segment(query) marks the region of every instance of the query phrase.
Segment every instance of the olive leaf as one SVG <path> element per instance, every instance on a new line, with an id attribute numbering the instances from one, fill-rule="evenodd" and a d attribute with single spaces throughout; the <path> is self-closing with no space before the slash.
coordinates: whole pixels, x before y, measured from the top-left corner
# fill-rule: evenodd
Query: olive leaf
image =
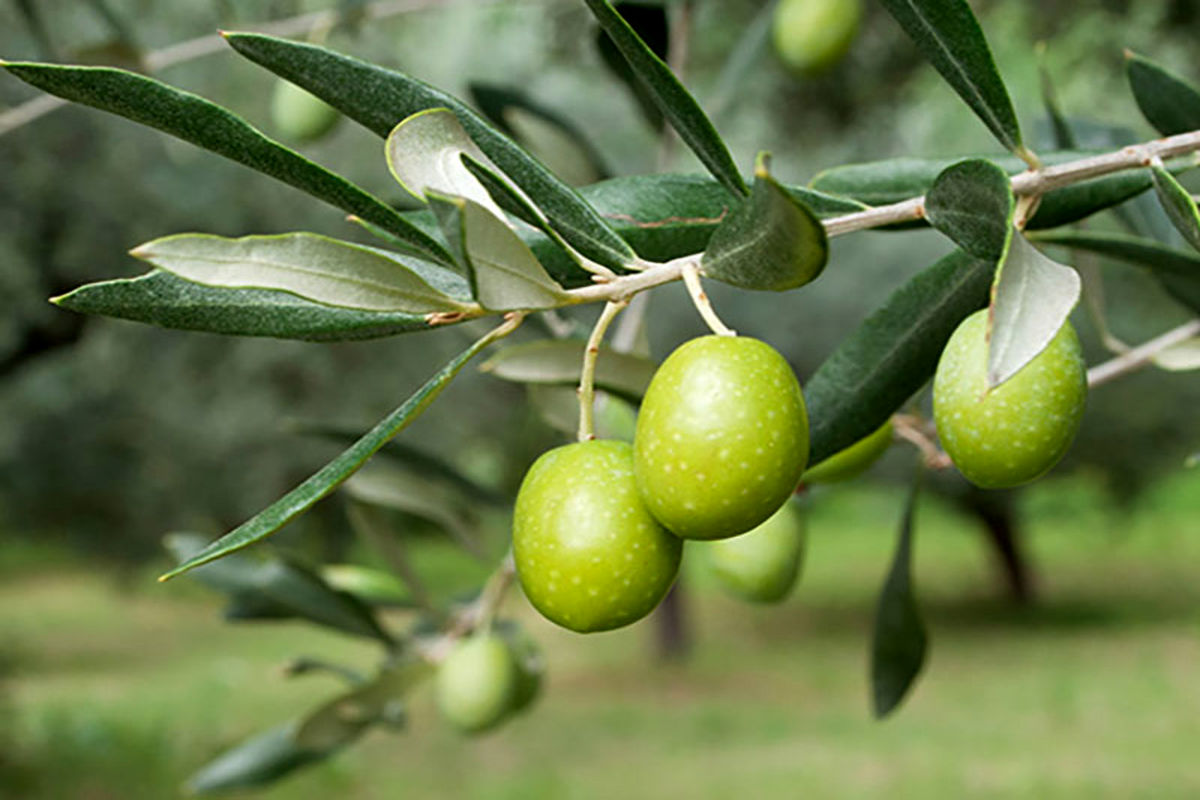
<path id="1" fill-rule="evenodd" d="M 478 368 L 502 379 L 521 383 L 579 385 L 586 342 L 579 340 L 544 340 L 504 347 Z M 648 359 L 602 348 L 596 362 L 595 385 L 635 402 L 639 401 L 657 368 L 656 364 Z"/>
<path id="2" fill-rule="evenodd" d="M 434 288 L 416 272 L 432 266 L 413 258 L 308 233 L 295 233 L 270 236 L 250 236 L 234 239 L 205 234 L 181 234 L 154 240 L 133 249 L 132 255 L 183 278 L 209 286 L 285 290 L 314 301 L 347 308 L 418 313 L 465 310 L 469 306 Z"/>
<path id="3" fill-rule="evenodd" d="M 1159 352 L 1152 357 L 1154 365 L 1164 370 L 1176 372 L 1192 371 L 1200 369 L 1200 337 L 1194 337 L 1173 345 Z"/>
<path id="4" fill-rule="evenodd" d="M 1200 128 L 1200 89 L 1158 64 L 1127 50 L 1125 54 L 1127 76 L 1136 101 L 1144 117 L 1164 136 L 1183 133 Z"/>
<path id="5" fill-rule="evenodd" d="M 1014 234 L 1013 219 L 1015 204 L 1008 176 L 1003 169 L 985 159 L 968 159 L 952 165 L 941 172 L 925 197 L 925 211 L 930 223 L 968 253 L 983 260 L 999 261 L 1008 247 L 1010 237 Z"/>
<path id="6" fill-rule="evenodd" d="M 1008 249 L 999 265 L 992 291 L 991 311 L 989 317 L 988 386 L 994 388 L 1010 378 L 1047 347 L 1064 324 L 1081 296 L 1082 286 L 1077 271 L 1046 258 L 1018 232 L 1011 237 Z"/>
<path id="7" fill-rule="evenodd" d="M 1155 188 L 1161 205 L 1174 226 L 1184 238 L 1194 248 L 1200 251 L 1200 211 L 1195 200 L 1170 172 L 1161 166 L 1154 166 L 1151 171 Z"/>
<path id="8" fill-rule="evenodd" d="M 296 741 L 295 736 L 298 726 L 297 722 L 288 722 L 258 734 L 222 754 L 191 776 L 186 782 L 186 790 L 192 794 L 211 794 L 266 785 L 300 768 L 329 756 L 331 751 L 302 747 Z"/>

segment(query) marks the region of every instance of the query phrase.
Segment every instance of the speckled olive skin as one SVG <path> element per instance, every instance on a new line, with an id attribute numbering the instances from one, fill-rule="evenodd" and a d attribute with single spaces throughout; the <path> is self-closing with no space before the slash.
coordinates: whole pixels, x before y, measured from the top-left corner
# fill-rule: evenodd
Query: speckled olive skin
<path id="1" fill-rule="evenodd" d="M 973 483 L 983 488 L 1007 488 L 1030 482 L 1050 470 L 1067 451 L 1081 424 L 1086 394 L 1086 371 L 1078 338 L 1068 321 L 1047 348 L 1007 381 L 986 393 L 987 346 L 985 341 L 987 317 L 986 308 L 966 318 L 955 331 L 942 354 L 934 377 L 934 416 L 942 445 L 962 474 Z"/>
<path id="2" fill-rule="evenodd" d="M 872 433 L 848 447 L 807 469 L 802 477 L 801 482 L 807 484 L 829 483 L 847 481 L 859 476 L 875 463 L 891 445 L 893 438 L 893 425 L 890 418 L 885 424 Z"/>
<path id="3" fill-rule="evenodd" d="M 517 573 L 523 590 L 535 608 L 551 621 L 579 633 L 616 629 L 640 619 L 656 607 L 677 576 L 683 544 L 655 521 L 640 499 L 634 483 L 632 448 L 625 442 L 599 440 L 567 445 L 544 453 L 527 472 L 516 499 L 513 526 L 513 551 Z"/>
<path id="4" fill-rule="evenodd" d="M 503 720 L 514 706 L 520 678 L 517 664 L 508 644 L 501 636 L 494 634 L 474 635 L 458 642 L 439 667 L 435 677 L 435 696 L 438 707 L 445 719 L 456 728 L 466 733 L 480 733 L 493 727 Z"/>
<path id="5" fill-rule="evenodd" d="M 339 122 L 341 116 L 337 110 L 302 88 L 287 81 L 281 80 L 276 83 L 271 102 L 272 121 L 276 131 L 282 138 L 297 142 L 311 142 L 323 137 Z"/>
<path id="6" fill-rule="evenodd" d="M 777 351 L 759 340 L 743 337 L 707 336 L 686 342 L 666 359 L 654 376 L 643 399 L 634 436 L 635 474 L 640 495 L 655 518 L 676 535 L 688 539 L 721 539 L 747 532 L 770 517 L 792 494 L 805 468 L 809 446 L 807 414 L 799 383 L 787 362 Z"/>
<path id="7" fill-rule="evenodd" d="M 749 532 L 723 540 L 692 545 L 703 548 L 707 555 L 710 567 L 723 586 L 734 595 L 751 602 L 768 604 L 780 602 L 790 594 L 796 584 L 802 565 L 806 537 L 802 510 L 793 502 L 787 502 L 765 522 Z"/>

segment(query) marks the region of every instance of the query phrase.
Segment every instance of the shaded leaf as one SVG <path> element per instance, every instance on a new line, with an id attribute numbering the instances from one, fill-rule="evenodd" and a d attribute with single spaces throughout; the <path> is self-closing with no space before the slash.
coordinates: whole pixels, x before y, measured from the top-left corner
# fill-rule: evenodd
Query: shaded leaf
<path id="1" fill-rule="evenodd" d="M 572 299 L 546 271 L 533 252 L 509 226 L 506 222 L 473 200 L 428 192 L 427 197 L 453 250 L 464 262 L 468 269 L 476 300 L 485 309 L 500 311 L 550 308 L 570 303 Z"/>
<path id="2" fill-rule="evenodd" d="M 578 396 L 574 388 L 565 385 L 545 384 L 527 384 L 527 400 L 547 425 L 555 430 L 574 438 L 578 432 L 579 416 L 579 405 Z M 596 436 L 601 439 L 613 439 L 632 442 L 636 426 L 636 411 L 632 405 L 619 397 L 599 390 L 595 397 L 594 423 Z"/>
<path id="3" fill-rule="evenodd" d="M 584 0 L 599 24 L 646 87 L 665 117 L 715 178 L 735 196 L 749 193 L 725 144 L 708 118 L 695 100 L 676 78 L 669 68 L 647 45 L 607 0 Z"/>
<path id="4" fill-rule="evenodd" d="M 973 257 L 999 262 L 1014 231 L 1013 218 L 1015 203 L 1008 176 L 1001 168 L 985 160 L 972 159 L 959 162 L 945 169 L 938 177 L 926 195 L 925 212 L 931 224 Z"/>
<path id="5" fill-rule="evenodd" d="M 928 646 L 928 636 L 917 605 L 912 585 L 912 539 L 914 530 L 916 502 L 920 489 L 920 466 L 906 501 L 897 548 L 878 601 L 872 638 L 871 669 L 873 714 L 880 719 L 893 712 L 909 691 L 925 662 Z"/>
<path id="6" fill-rule="evenodd" d="M 960 321 L 987 303 L 995 266 L 956 250 L 907 281 L 838 346 L 803 388 L 810 422 L 810 462 L 815 464 L 861 440 L 883 425 L 933 374 L 943 347 Z"/>
<path id="7" fill-rule="evenodd" d="M 374 312 L 334 307 L 304 299 L 288 292 L 257 289 L 231 289 L 203 286 L 156 269 L 136 278 L 112 280 L 88 284 L 52 300 L 57 306 L 81 313 L 98 314 L 171 328 L 241 336 L 261 336 L 312 341 L 335 341 L 368 339 L 430 329 L 423 315 L 400 312 Z"/>
<path id="8" fill-rule="evenodd" d="M 883 4 L 914 42 L 922 53 L 971 108 L 1004 147 L 1013 152 L 1023 149 L 1020 129 L 1012 104 L 979 24 L 965 0 L 881 0 Z"/>
<path id="9" fill-rule="evenodd" d="M 132 255 L 186 279 L 209 286 L 238 289 L 267 289 L 289 291 L 304 298 L 329 305 L 373 311 L 402 311 L 417 314 L 464 310 L 469 306 L 436 289 L 419 276 L 416 269 L 429 269 L 410 257 L 308 233 L 297 233 L 268 236 L 248 236 L 236 239 L 206 234 L 179 234 L 147 242 L 132 251 Z"/>
<path id="10" fill-rule="evenodd" d="M 371 682 L 332 699 L 309 714 L 300 724 L 294 735 L 295 743 L 302 748 L 320 751 L 330 751 L 354 740 L 370 725 L 383 721 L 392 703 L 402 700 L 411 689 L 432 674 L 433 667 L 422 660 L 407 659 L 383 669 Z"/>
<path id="11" fill-rule="evenodd" d="M 187 792 L 195 794 L 209 794 L 266 785 L 298 769 L 328 756 L 330 752 L 301 747 L 295 740 L 297 723 L 289 722 L 261 733 L 224 753 L 191 776 L 186 783 Z"/>
<path id="12" fill-rule="evenodd" d="M 450 256 L 437 241 L 409 224 L 398 212 L 353 184 L 269 138 L 227 110 L 200 97 L 168 86 L 145 76 L 106 67 L 75 67 L 25 63 L 2 63 L 3 67 L 18 78 L 59 97 L 107 111 L 165 132 L 285 182 L 328 203 L 380 226 L 419 252 L 440 263 L 450 263 Z"/>
<path id="13" fill-rule="evenodd" d="M 1200 212 L 1195 201 L 1185 188 L 1162 166 L 1154 166 L 1151 171 L 1155 188 L 1161 205 L 1175 227 L 1183 237 L 1193 248 L 1200 250 Z"/>
<path id="14" fill-rule="evenodd" d="M 420 517 L 438 525 L 469 549 L 475 552 L 479 550 L 474 528 L 464 513 L 466 506 L 461 495 L 418 474 L 388 465 L 371 465 L 348 479 L 343 489 L 357 501 L 371 505 L 394 510 Z"/>
<path id="15" fill-rule="evenodd" d="M 1136 101 L 1143 115 L 1160 134 L 1167 136 L 1200 129 L 1200 89 L 1161 66 L 1139 55 L 1126 50 L 1126 64 L 1127 76 Z"/>
<path id="16" fill-rule="evenodd" d="M 723 220 L 712 234 L 701 260 L 701 270 L 706 276 L 746 289 L 782 291 L 798 287 L 814 280 L 822 271 L 828 258 L 828 242 L 824 227 L 815 215 L 769 175 L 766 155 L 760 155 L 755 170 L 755 179 L 749 198 Z"/>
<path id="17" fill-rule="evenodd" d="M 591 259 L 616 269 L 634 260 L 634 253 L 609 225 L 572 189 L 511 140 L 456 98 L 409 76 L 336 53 L 321 47 L 258 34 L 234 33 L 225 37 L 240 54 L 310 91 L 377 134 L 385 138 L 401 119 L 428 108 L 448 108 L 454 113 L 472 139 L 500 170 L 530 197 L 569 243 Z"/>
<path id="18" fill-rule="evenodd" d="M 165 580 L 249 546 L 271 535 L 331 492 L 360 468 L 378 450 L 419 416 L 472 357 L 509 329 L 499 328 L 480 339 L 448 363 L 402 404 L 384 418 L 346 450 L 296 487 L 249 520 L 162 576 L 159 580 Z"/>
<path id="19" fill-rule="evenodd" d="M 503 348 L 481 365 L 480 370 L 506 380 L 523 383 L 578 385 L 581 377 L 582 365 L 586 342 L 579 340 L 542 340 Z M 597 387 L 610 391 L 635 402 L 639 401 L 657 368 L 655 363 L 646 358 L 602 348 L 596 362 L 595 382 Z"/>
<path id="20" fill-rule="evenodd" d="M 997 270 L 988 323 L 989 340 L 987 377 L 989 388 L 995 388 L 1011 377 L 1047 347 L 1066 321 L 1081 296 L 1082 284 L 1077 271 L 1046 258 L 1019 233 L 1011 237 L 1009 248 Z"/>
<path id="21" fill-rule="evenodd" d="M 476 177 L 464 165 L 461 157 L 465 154 L 490 168 L 494 168 L 487 156 L 477 147 L 452 111 L 444 108 L 433 108 L 418 112 L 399 122 L 387 137 L 385 148 L 387 163 L 392 174 L 405 190 L 414 197 L 423 201 L 427 192 L 460 196 L 480 204 L 500 218 L 503 213 Z"/>

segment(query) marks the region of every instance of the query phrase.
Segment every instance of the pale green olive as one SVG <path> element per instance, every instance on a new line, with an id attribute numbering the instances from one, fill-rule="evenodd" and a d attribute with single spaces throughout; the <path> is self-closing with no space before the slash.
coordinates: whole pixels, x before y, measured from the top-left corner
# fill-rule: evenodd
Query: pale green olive
<path id="1" fill-rule="evenodd" d="M 545 453 L 530 467 L 516 498 L 513 526 L 513 555 L 521 586 L 534 607 L 551 621 L 577 632 L 605 631 L 627 625 L 645 616 L 658 605 L 677 575 L 683 544 L 655 521 L 639 497 L 633 478 L 633 459 L 630 445 L 620 441 L 600 440 L 566 445 Z"/>
<path id="2" fill-rule="evenodd" d="M 893 425 L 890 418 L 885 424 L 869 435 L 806 470 L 801 480 L 805 484 L 829 483 L 845 481 L 855 478 L 864 472 L 877 461 L 890 446 L 893 438 Z"/>
<path id="3" fill-rule="evenodd" d="M 274 129 L 283 139 L 299 142 L 312 142 L 328 134 L 342 117 L 337 110 L 304 89 L 288 81 L 281 80 L 276 83 L 271 102 L 271 112 Z"/>
<path id="4" fill-rule="evenodd" d="M 933 396 L 935 421 L 942 445 L 960 472 L 971 482 L 983 488 L 1007 488 L 1030 482 L 1050 470 L 1065 454 L 1081 425 L 1087 388 L 1086 371 L 1078 338 L 1068 321 L 1044 350 L 1006 382 L 988 391 L 986 382 L 988 350 L 986 339 L 987 308 L 966 317 L 953 334 L 943 352 L 935 374 Z"/>
<path id="5" fill-rule="evenodd" d="M 787 67 L 802 76 L 808 76 L 829 68 L 840 60 L 848 50 L 858 31 L 862 14 L 861 0 L 780 0 L 775 10 L 772 25 L 772 38 L 776 52 Z"/>
<path id="6" fill-rule="evenodd" d="M 786 359 L 764 342 L 747 337 L 707 336 L 691 340 L 673 352 L 653 376 L 640 409 L 634 440 L 636 480 L 642 498 L 655 518 L 676 535 L 690 539 L 720 539 L 746 532 L 769 518 L 792 494 L 806 465 L 809 444 L 807 416 L 799 384 Z"/>
<path id="7" fill-rule="evenodd" d="M 750 531 L 734 537 L 718 541 L 688 545 L 703 548 L 712 571 L 728 591 L 748 601 L 759 603 L 778 603 L 788 596 L 796 584 L 802 565 L 806 536 L 802 511 L 795 502 L 787 502 L 765 522 Z"/>
<path id="8" fill-rule="evenodd" d="M 506 640 L 497 634 L 479 634 L 459 641 L 439 666 L 435 678 L 435 694 L 438 707 L 444 718 L 457 729 L 469 733 L 483 732 L 499 724 L 512 710 L 517 693 L 520 678 L 517 664 Z"/>

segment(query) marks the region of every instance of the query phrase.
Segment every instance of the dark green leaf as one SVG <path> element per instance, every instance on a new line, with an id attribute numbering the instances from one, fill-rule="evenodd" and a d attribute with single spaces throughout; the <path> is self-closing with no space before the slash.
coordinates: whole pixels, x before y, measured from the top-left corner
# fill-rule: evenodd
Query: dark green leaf
<path id="1" fill-rule="evenodd" d="M 299 747 L 318 751 L 331 751 L 355 739 L 368 727 L 383 720 L 391 704 L 402 700 L 409 691 L 432 673 L 432 667 L 423 660 L 409 659 L 385 668 L 367 685 L 354 689 L 333 699 L 319 707 L 304 719 L 293 737 Z"/>
<path id="2" fill-rule="evenodd" d="M 982 159 L 970 159 L 956 163 L 941 172 L 925 197 L 925 211 L 930 223 L 973 257 L 999 262 L 1014 231 L 1013 218 L 1015 203 L 1008 176 L 999 166 Z"/>
<path id="3" fill-rule="evenodd" d="M 255 516 L 164 575 L 159 580 L 166 580 L 254 544 L 275 532 L 330 493 L 365 464 L 372 455 L 420 415 L 471 358 L 493 341 L 496 331 L 476 342 L 448 363 L 416 392 L 346 450 L 292 490 Z"/>
<path id="4" fill-rule="evenodd" d="M 648 125 L 658 135 L 665 129 L 666 121 L 652 90 L 638 76 L 609 35 L 602 30 L 597 30 L 595 42 L 601 61 L 629 92 Z M 641 4 L 621 3 L 619 12 L 634 29 L 638 35 L 659 58 L 666 59 L 669 46 L 669 20 L 665 9 L 659 4 Z"/>
<path id="5" fill-rule="evenodd" d="M 972 109 L 1005 148 L 1016 153 L 1023 149 L 1020 128 L 1010 99 L 978 22 L 965 0 L 881 0 L 884 6 L 900 24 L 922 53 Z"/>
<path id="6" fill-rule="evenodd" d="M 717 180 L 736 196 L 748 194 L 747 189 L 729 152 L 713 125 L 695 100 L 675 77 L 671 70 L 645 43 L 607 0 L 585 0 L 603 30 L 607 33 L 633 70 L 651 92 L 653 98 L 666 118 Z"/>
<path id="7" fill-rule="evenodd" d="M 1128 78 L 1136 101 L 1143 115 L 1164 137 L 1200 129 L 1200 89 L 1161 66 L 1139 55 L 1126 50 L 1126 66 Z"/>
<path id="8" fill-rule="evenodd" d="M 179 234 L 144 243 L 131 253 L 159 268 L 204 285 L 230 289 L 264 289 L 288 291 L 307 299 L 338 307 L 372 311 L 400 311 L 415 314 L 462 311 L 470 307 L 433 287 L 418 273 L 440 268 L 419 262 L 410 257 L 309 233 L 297 233 L 272 236 L 248 236 L 236 239 L 206 234 Z"/>
<path id="9" fill-rule="evenodd" d="M 871 667 L 873 712 L 876 718 L 882 718 L 893 712 L 907 694 L 925 662 L 928 646 L 928 638 L 915 598 L 912 585 L 912 540 L 914 529 L 916 503 L 920 488 L 920 467 L 918 467 L 905 507 L 896 551 L 878 602 L 872 639 Z"/>
<path id="10" fill-rule="evenodd" d="M 824 227 L 817 216 L 769 175 L 766 156 L 760 155 L 756 166 L 754 183 L 749 197 L 720 224 L 713 233 L 701 261 L 702 273 L 710 277 L 745 289 L 781 291 L 796 288 L 814 280 L 823 270 L 828 258 L 828 243 Z"/>
<path id="11" fill-rule="evenodd" d="M 1063 231 L 1037 234 L 1034 240 L 1048 244 L 1055 244 L 1091 252 L 1130 263 L 1150 268 L 1164 287 L 1174 298 L 1200 314 L 1200 258 L 1197 254 L 1172 248 L 1151 239 L 1112 233 L 1089 231 Z"/>
<path id="12" fill-rule="evenodd" d="M 74 67 L 24 63 L 3 63 L 4 68 L 19 78 L 43 90 L 72 101 L 98 108 L 155 128 L 278 179 L 350 213 L 377 224 L 428 257 L 441 263 L 450 263 L 450 257 L 441 244 L 406 222 L 398 212 L 353 184 L 269 138 L 232 113 L 200 97 L 137 74 L 105 67 Z"/>
<path id="13" fill-rule="evenodd" d="M 521 383 L 578 385 L 581 375 L 583 357 L 586 343 L 580 340 L 543 340 L 503 348 L 481 365 L 480 369 L 503 379 Z M 610 391 L 634 402 L 639 401 L 658 366 L 648 359 L 602 348 L 596 362 L 595 382 L 597 387 Z"/>
<path id="14" fill-rule="evenodd" d="M 957 250 L 910 279 L 860 325 L 819 368 L 805 387 L 811 438 L 810 463 L 816 464 L 867 436 L 887 421 L 933 374 L 946 341 L 962 319 L 987 304 L 994 271 L 993 263 L 974 259 Z"/>
<path id="15" fill-rule="evenodd" d="M 541 214 L 509 183 L 485 164 L 473 158 L 464 152 L 461 156 L 461 163 L 468 172 L 478 180 L 492 200 L 497 204 L 502 211 L 511 214 L 522 221 L 541 230 L 549 236 L 554 237 L 555 233 Z"/>
<path id="16" fill-rule="evenodd" d="M 548 274 L 533 252 L 509 226 L 507 222 L 474 201 L 465 198 L 440 195 L 430 191 L 427 197 L 455 254 L 463 260 L 469 272 L 476 299 L 483 308 L 498 311 L 550 308 L 568 304 L 572 299 Z"/>
<path id="17" fill-rule="evenodd" d="M 289 722 L 255 736 L 223 754 L 190 777 L 185 785 L 192 794 L 209 794 L 266 785 L 298 769 L 328 756 L 330 752 L 301 747 L 295 740 L 297 723 Z"/>
<path id="18" fill-rule="evenodd" d="M 1200 251 L 1200 212 L 1195 201 L 1185 188 L 1164 167 L 1156 166 L 1151 170 L 1155 188 L 1163 208 L 1177 230 L 1192 247 Z"/>
<path id="19" fill-rule="evenodd" d="M 371 610 L 355 597 L 332 588 L 318 574 L 300 562 L 277 557 L 258 560 L 241 554 L 194 570 L 192 576 L 213 588 L 231 595 L 243 611 L 229 616 L 238 618 L 269 617 L 296 617 L 357 635 L 376 638 L 390 645 L 392 639 L 381 627 Z M 206 537 L 190 534 L 170 534 L 164 542 L 178 561 L 184 561 L 203 551 L 208 543 Z M 256 610 L 253 614 L 244 612 L 249 606 Z"/>
<path id="20" fill-rule="evenodd" d="M 517 87 L 472 83 L 467 86 L 473 101 L 490 121 L 529 150 L 555 172 L 572 184 L 583 185 L 608 178 L 611 174 L 602 157 L 583 130 L 568 118 L 531 98 L 528 94 Z M 541 132 L 531 123 L 536 119 L 548 128 Z M 556 143 L 550 131 L 558 131 L 561 141 Z"/>
<path id="21" fill-rule="evenodd" d="M 581 197 L 516 144 L 456 98 L 407 75 L 344 56 L 321 47 L 258 34 L 227 34 L 228 41 L 242 55 L 308 90 L 382 137 L 386 137 L 402 119 L 428 108 L 450 108 L 479 148 L 538 205 L 566 240 L 591 259 L 616 269 L 634 260 L 633 251 Z"/>
<path id="22" fill-rule="evenodd" d="M 333 307 L 307 300 L 286 292 L 255 289 L 231 289 L 207 287 L 158 270 L 132 279 L 118 279 L 85 285 L 53 300 L 57 305 L 76 312 L 106 315 L 170 328 L 243 336 L 262 336 L 313 341 L 359 340 L 429 329 L 425 316 L 398 312 L 375 312 Z"/>

